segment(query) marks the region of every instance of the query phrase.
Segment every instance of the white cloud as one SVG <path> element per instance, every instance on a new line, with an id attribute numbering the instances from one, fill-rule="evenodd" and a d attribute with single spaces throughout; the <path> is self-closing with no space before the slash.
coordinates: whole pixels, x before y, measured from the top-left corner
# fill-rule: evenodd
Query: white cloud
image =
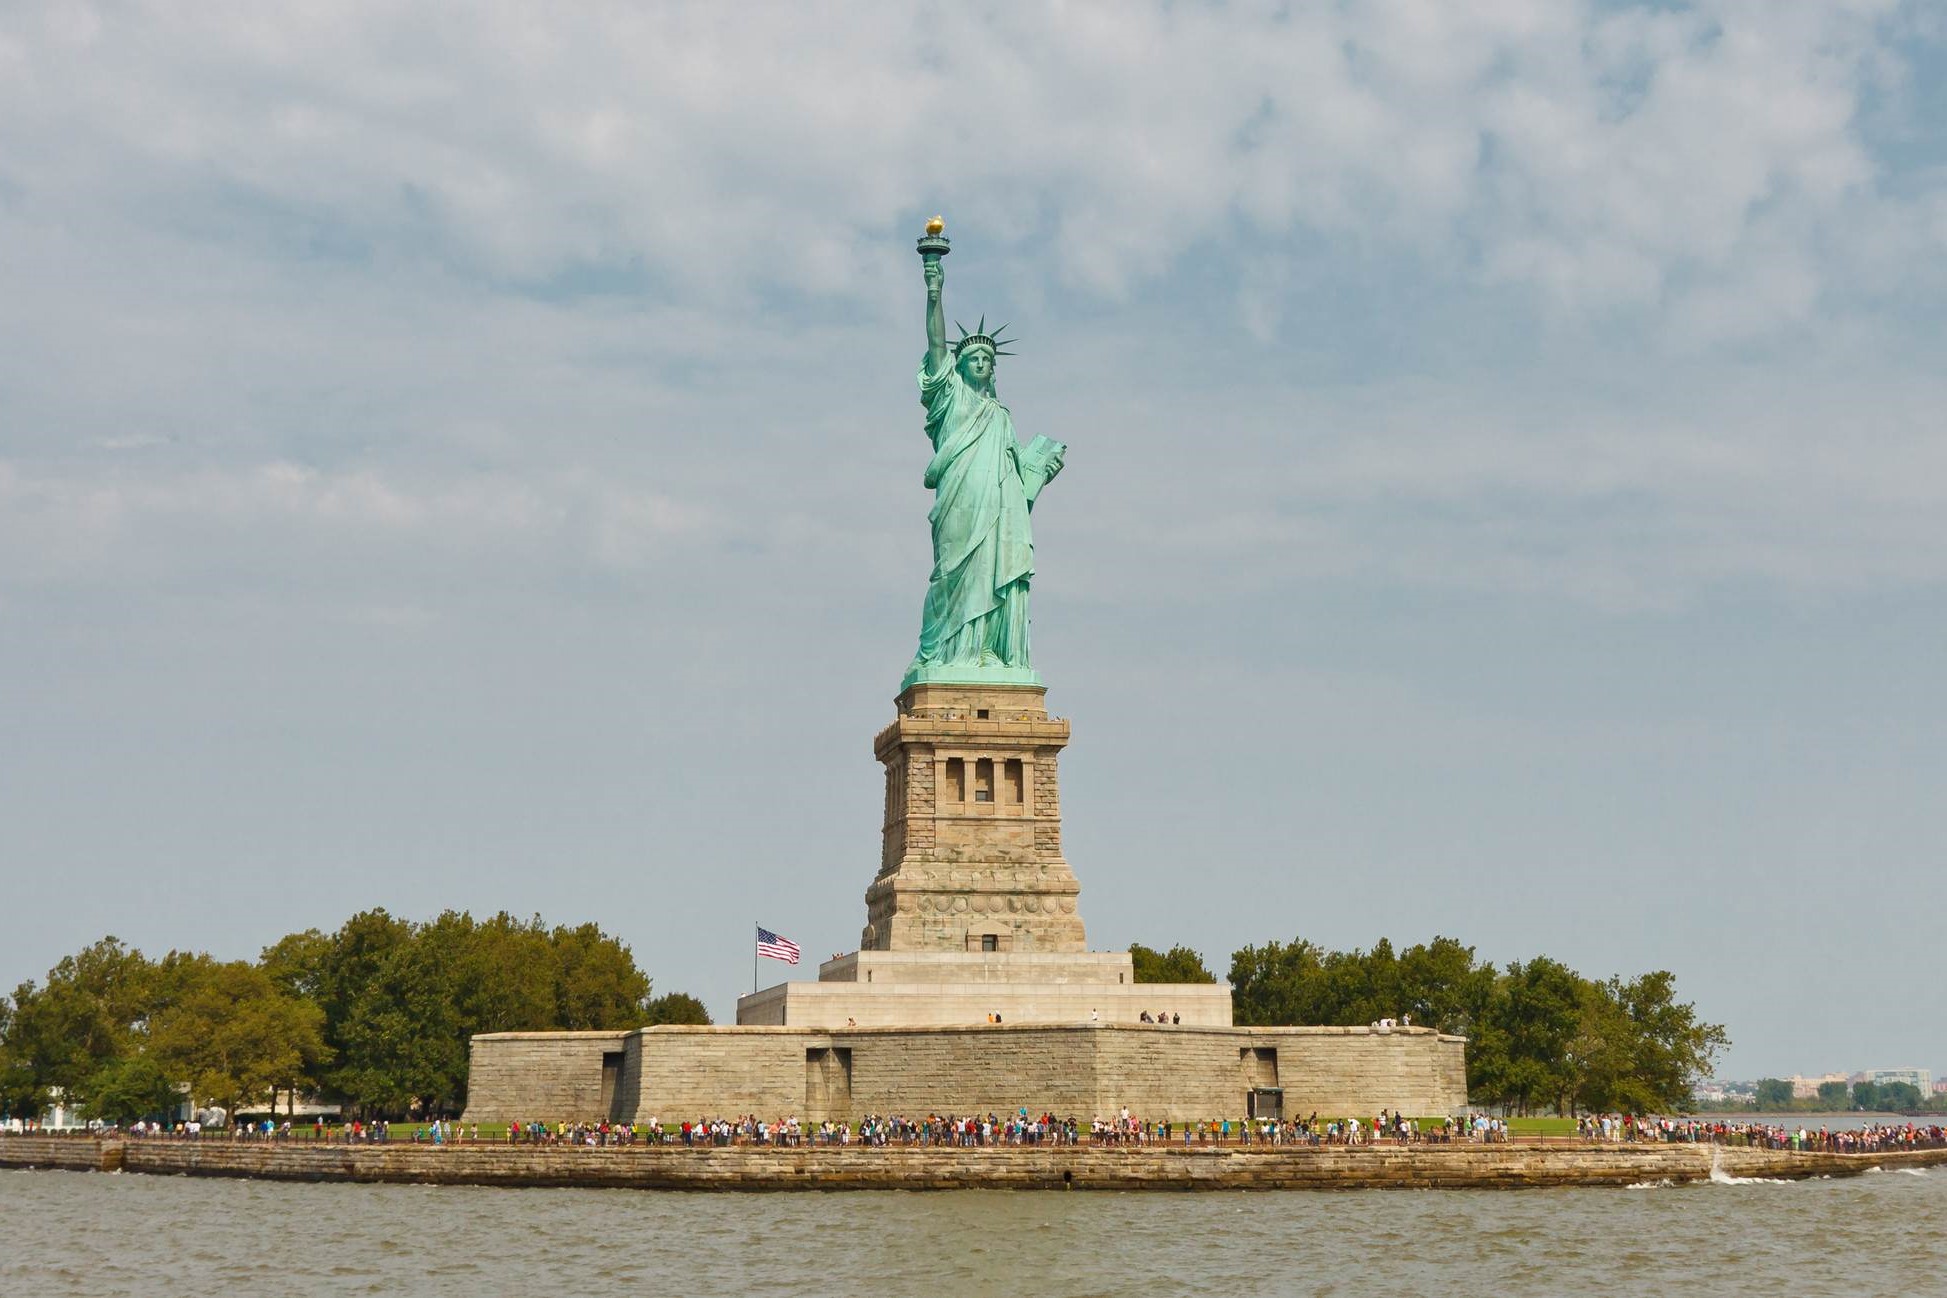
<path id="1" fill-rule="evenodd" d="M 461 25 L 391 4 L 37 10 L 10 29 L 0 79 L 0 294 L 32 308 L 0 318 L 3 569 L 17 581 L 207 562 L 218 540 L 318 555 L 317 538 L 454 555 L 544 555 L 620 572 L 655 567 L 676 538 L 725 537 L 882 565 L 876 501 L 916 489 L 894 447 L 914 417 L 901 378 L 913 339 L 911 221 L 941 206 L 965 249 L 950 274 L 1104 335 L 1050 340 L 1028 365 L 1071 364 L 1086 391 L 1034 393 L 1022 422 L 1077 429 L 1071 481 L 1121 474 L 1061 506 L 1136 548 L 1166 512 L 1172 550 L 1225 557 L 1228 581 L 1264 584 L 1295 573 L 1553 591 L 1619 603 L 1681 601 L 1718 577 L 1827 589 L 1936 579 L 1937 391 L 1904 368 L 1927 347 L 1878 314 L 1891 298 L 1935 293 L 1947 202 L 1940 176 L 1887 177 L 1857 128 L 1865 94 L 1900 95 L 1902 60 L 1881 4 L 1624 6 L 1505 1 L 1331 7 L 954 6 L 916 11 L 698 5 L 645 12 L 481 6 Z M 1191 501 L 1166 466 L 1182 427 L 1208 428 L 1237 444 Z M 1143 334 L 1181 328 L 1176 300 L 1242 331 L 1157 345 Z M 1287 383 L 1293 327 L 1310 328 L 1312 383 Z M 1259 347 L 1234 394 L 1230 348 Z"/>
<path id="2" fill-rule="evenodd" d="M 119 11 L 103 19 L 60 5 L 21 38 L 32 72 L 0 87 L 9 177 L 31 212 L 80 201 L 141 221 L 160 210 L 196 228 L 245 203 L 243 220 L 312 228 L 334 241 L 450 260 L 477 273 L 541 281 L 584 266 L 637 267 L 686 294 L 787 287 L 820 296 L 851 293 L 889 273 L 879 249 L 923 207 L 948 204 L 956 227 L 1016 243 L 1095 292 L 1124 294 L 1239 219 L 1269 238 L 1312 229 L 1368 246 L 1432 247 L 1581 310 L 1653 302 L 1691 277 L 1749 279 L 1736 254 L 1764 212 L 1787 207 L 1799 246 L 1876 180 L 1852 122 L 1884 56 L 1879 23 L 1891 4 L 1781 5 L 1732 0 L 1676 11 L 1510 0 L 1493 5 L 1397 4 L 1325 9 L 959 6 L 908 10 L 710 5 L 640 11 L 477 6 L 462 25 L 387 3 Z M 1789 322 L 1807 309 L 1796 297 L 1776 305 Z"/>
<path id="3" fill-rule="evenodd" d="M 427 549 L 453 560 L 516 554 L 630 568 L 651 562 L 678 542 L 705 534 L 712 525 L 710 510 L 639 490 L 624 490 L 584 471 L 564 471 L 544 480 L 489 474 L 416 481 L 368 470 L 336 473 L 281 461 L 244 468 L 137 474 L 123 470 L 54 476 L 0 461 L 0 579 L 28 583 L 109 576 L 122 572 L 189 574 L 243 555 L 270 564 L 294 550 L 305 556 L 289 575 L 300 583 L 325 571 L 307 542 L 318 538 L 338 557 L 362 564 L 374 553 Z"/>

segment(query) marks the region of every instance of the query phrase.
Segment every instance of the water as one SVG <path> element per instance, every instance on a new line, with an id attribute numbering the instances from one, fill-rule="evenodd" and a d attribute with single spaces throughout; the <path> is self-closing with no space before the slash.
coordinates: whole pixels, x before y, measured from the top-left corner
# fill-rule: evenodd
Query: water
<path id="1" fill-rule="evenodd" d="M 42 1298 L 174 1295 L 545 1295 L 551 1298 L 663 1295 L 829 1294 L 1224 1295 L 1440 1294 L 1442 1298 L 1520 1298 L 1527 1295 L 1874 1295 L 1947 1293 L 1947 1168 L 1919 1175 L 1888 1172 L 1841 1180 L 1596 1190 L 1154 1194 L 964 1192 L 731 1195 L 645 1192 L 288 1184 L 56 1172 L 0 1172 L 0 1295 Z"/>

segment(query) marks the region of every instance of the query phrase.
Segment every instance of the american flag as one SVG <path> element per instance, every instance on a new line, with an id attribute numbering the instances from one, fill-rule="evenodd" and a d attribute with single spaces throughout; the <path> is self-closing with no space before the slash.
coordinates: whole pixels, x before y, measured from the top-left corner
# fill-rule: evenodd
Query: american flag
<path id="1" fill-rule="evenodd" d="M 801 953 L 798 945 L 760 926 L 756 931 L 756 951 L 759 956 L 780 960 L 793 965 L 798 965 Z"/>

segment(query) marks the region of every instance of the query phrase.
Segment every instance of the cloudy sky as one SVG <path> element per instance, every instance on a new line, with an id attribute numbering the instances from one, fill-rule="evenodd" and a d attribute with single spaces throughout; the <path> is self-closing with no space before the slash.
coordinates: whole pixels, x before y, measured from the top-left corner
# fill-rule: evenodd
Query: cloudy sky
<path id="1" fill-rule="evenodd" d="M 820 956 L 856 946 L 883 795 L 870 747 L 913 646 L 928 563 L 924 437 L 911 374 L 924 344 L 916 233 L 936 210 L 949 220 L 948 315 L 1012 320 L 1024 342 L 999 375 L 1020 432 L 1068 441 L 1067 469 L 1036 510 L 1035 659 L 1075 737 L 1063 766 L 1067 838 L 1093 946 L 1190 943 L 1221 969 L 1238 945 L 1301 935 L 1336 947 L 1457 935 L 1497 962 L 1548 953 L 1594 975 L 1662 968 L 1735 1038 L 1723 1075 L 1911 1065 L 1946 1071 L 1947 643 L 1947 7 L 1857 0 L 1592 3 L 731 5 L 38 4 L 0 12 L 0 980 L 11 986 L 100 934 L 233 956 L 372 905 L 423 918 L 447 907 L 597 920 L 629 941 L 661 990 L 691 989 L 727 1018 L 760 921 Z"/>

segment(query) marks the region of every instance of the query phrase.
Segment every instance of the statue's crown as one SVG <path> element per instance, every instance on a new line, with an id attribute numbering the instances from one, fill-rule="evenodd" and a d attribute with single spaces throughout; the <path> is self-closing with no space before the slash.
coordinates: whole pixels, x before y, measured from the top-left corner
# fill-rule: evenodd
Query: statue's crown
<path id="1" fill-rule="evenodd" d="M 997 356 L 1014 355 L 1003 348 L 1019 340 L 1000 338 L 1008 326 L 1004 324 L 996 328 L 991 336 L 985 331 L 984 313 L 975 330 L 970 333 L 956 320 L 956 326 L 962 335 L 954 345 L 954 353 L 956 358 L 969 347 L 983 347 Z"/>

